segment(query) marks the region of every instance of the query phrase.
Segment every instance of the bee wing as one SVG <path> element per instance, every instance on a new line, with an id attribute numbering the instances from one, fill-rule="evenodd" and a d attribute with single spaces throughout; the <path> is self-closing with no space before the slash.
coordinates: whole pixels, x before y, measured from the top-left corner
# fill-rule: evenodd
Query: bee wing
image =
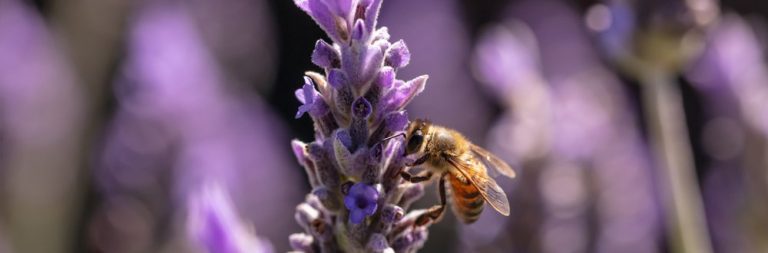
<path id="1" fill-rule="evenodd" d="M 468 179 L 479 191 L 485 200 L 496 210 L 504 216 L 508 216 L 510 212 L 509 202 L 506 195 L 499 185 L 494 180 L 483 173 L 479 173 L 475 172 L 467 161 L 464 161 L 455 156 L 445 156 L 446 160 Z"/>
<path id="2" fill-rule="evenodd" d="M 491 168 L 488 172 L 495 171 L 510 178 L 514 178 L 516 175 L 515 171 L 505 162 L 490 152 L 476 145 L 472 144 L 470 148 L 475 154 L 478 157 L 485 163 L 487 168 Z"/>

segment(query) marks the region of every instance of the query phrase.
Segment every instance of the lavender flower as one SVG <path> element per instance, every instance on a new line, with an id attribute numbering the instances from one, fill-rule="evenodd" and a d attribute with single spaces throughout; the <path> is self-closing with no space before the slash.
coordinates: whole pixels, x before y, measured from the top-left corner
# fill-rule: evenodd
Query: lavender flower
<path id="1" fill-rule="evenodd" d="M 0 2 L 0 102 L 0 147 L 3 164 L 0 168 L 0 190 L 3 221 L 7 223 L 8 251 L 0 244 L 0 252 L 56 252 L 68 247 L 73 240 L 72 231 L 78 227 L 73 220 L 83 208 L 79 201 L 85 179 L 84 161 L 88 132 L 93 118 L 89 106 L 93 97 L 84 95 L 85 91 L 94 92 L 82 85 L 78 77 L 74 62 L 80 62 L 65 56 L 73 52 L 62 52 L 56 42 L 58 37 L 52 32 L 46 19 L 41 17 L 29 1 L 10 0 Z"/>
<path id="2" fill-rule="evenodd" d="M 406 206 L 422 195 L 419 186 L 401 180 L 399 174 L 405 166 L 402 157 L 402 138 L 386 138 L 404 130 L 409 121 L 404 107 L 425 88 L 427 75 L 407 81 L 396 79 L 397 70 L 408 65 L 411 56 L 405 41 L 390 42 L 387 27 L 376 28 L 376 22 L 382 0 L 295 0 L 296 5 L 309 14 L 331 39 L 332 44 L 319 39 L 311 57 L 312 62 L 323 70 L 323 74 L 307 71 L 302 88 L 296 91 L 296 96 L 301 103 L 296 116 L 310 115 L 315 125 L 315 140 L 309 143 L 294 140 L 291 145 L 299 162 L 305 169 L 313 189 L 305 201 L 297 207 L 296 220 L 307 232 L 291 235 L 290 245 L 297 251 L 346 252 L 411 252 L 419 249 L 426 239 L 426 225 L 414 226 L 415 219 L 425 210 L 416 210 L 404 216 Z"/>
<path id="3" fill-rule="evenodd" d="M 292 217 L 279 215 L 292 210 L 303 197 L 300 187 L 270 191 L 300 178 L 294 170 L 274 171 L 268 168 L 286 168 L 290 162 L 290 154 L 273 146 L 291 139 L 284 134 L 283 128 L 258 97 L 248 92 L 237 92 L 231 75 L 225 73 L 201 39 L 200 30 L 190 13 L 188 5 L 176 2 L 150 1 L 138 5 L 129 27 L 126 44 L 126 57 L 114 88 L 117 99 L 116 112 L 104 132 L 104 142 L 99 148 L 100 157 L 93 176 L 100 199 L 88 226 L 88 244 L 95 252 L 153 252 L 156 244 L 176 245 L 174 236 L 179 234 L 177 223 L 185 205 L 190 191 L 197 192 L 201 183 L 213 180 L 224 185 L 241 212 L 240 215 L 260 229 L 260 236 L 274 240 L 285 238 L 294 231 Z M 288 250 L 288 244 L 275 244 L 275 251 L 284 252 Z M 270 194 L 252 194 L 255 192 L 267 192 Z M 176 252 L 187 252 L 187 250 L 170 250 Z"/>
<path id="4" fill-rule="evenodd" d="M 225 192 L 219 185 L 214 184 L 205 186 L 200 192 L 190 198 L 189 202 L 188 227 L 191 238 L 195 241 L 199 241 L 207 252 L 214 253 L 271 253 L 273 250 L 269 242 L 260 239 L 251 233 L 246 223 L 239 219 L 231 200 Z"/>
<path id="5" fill-rule="evenodd" d="M 344 199 L 345 206 L 349 210 L 350 214 L 349 221 L 354 224 L 359 224 L 368 216 L 374 214 L 377 209 L 378 191 L 374 188 L 363 183 L 357 183 L 352 186 L 349 192 Z"/>
<path id="6" fill-rule="evenodd" d="M 497 216 L 481 217 L 477 227 L 468 227 L 461 232 L 468 251 L 509 252 L 653 252 L 658 245 L 656 232 L 660 225 L 654 197 L 652 169 L 619 82 L 602 67 L 589 46 L 589 41 L 576 29 L 577 19 L 575 12 L 561 3 L 544 3 L 529 1 L 512 9 L 522 21 L 508 21 L 481 34 L 475 56 L 479 77 L 498 95 L 506 109 L 497 124 L 490 132 L 489 148 L 501 157 L 517 157 L 522 162 L 519 184 L 510 196 L 511 205 L 516 207 L 508 219 L 502 220 Z M 580 57 L 565 57 L 550 52 L 566 49 L 571 54 Z M 500 182 L 501 186 L 509 189 L 505 182 Z M 559 25 L 551 26 L 553 20 Z"/>

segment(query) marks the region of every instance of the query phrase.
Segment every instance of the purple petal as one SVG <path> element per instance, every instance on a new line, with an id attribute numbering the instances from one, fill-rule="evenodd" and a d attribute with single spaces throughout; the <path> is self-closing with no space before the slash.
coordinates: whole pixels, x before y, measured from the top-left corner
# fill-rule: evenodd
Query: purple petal
<path id="1" fill-rule="evenodd" d="M 382 114 L 394 110 L 399 110 L 403 108 L 417 95 L 423 91 L 427 80 L 429 76 L 423 75 L 412 80 L 404 84 L 401 80 L 396 80 L 395 84 L 395 88 L 385 95 L 384 104 L 382 107 Z"/>
<path id="2" fill-rule="evenodd" d="M 314 90 L 311 79 L 305 76 L 305 83 L 302 89 L 296 91 L 295 94 L 298 100 L 303 103 L 298 109 L 297 113 L 295 118 L 300 118 L 304 113 L 309 112 L 314 109 L 312 108 L 317 106 L 315 102 L 319 96 L 318 92 Z"/>
<path id="3" fill-rule="evenodd" d="M 328 106 L 325 102 L 321 97 L 320 93 L 314 88 L 311 78 L 304 76 L 305 83 L 301 89 L 296 91 L 295 94 L 298 100 L 303 103 L 299 108 L 296 115 L 296 118 L 300 118 L 304 113 L 309 112 L 313 117 L 317 117 L 325 115 L 328 111 Z"/>
<path id="4" fill-rule="evenodd" d="M 361 194 L 363 194 L 365 198 L 371 200 L 375 202 L 376 199 L 378 199 L 378 191 L 373 187 L 366 184 L 360 183 L 358 183 L 359 185 L 363 187 Z"/>
<path id="5" fill-rule="evenodd" d="M 345 205 L 348 210 L 353 210 L 357 209 L 357 198 L 351 194 L 349 194 L 345 196 L 344 201 Z"/>
<path id="6" fill-rule="evenodd" d="M 332 46 L 321 39 L 316 42 L 311 58 L 312 62 L 316 65 L 323 68 L 332 68 L 334 64 L 338 64 L 339 60 L 339 52 Z"/>
<path id="7" fill-rule="evenodd" d="M 308 77 L 304 76 L 305 83 L 302 88 L 304 94 L 305 104 L 309 104 L 314 102 L 315 98 L 315 94 L 316 92 L 314 88 L 312 80 Z"/>
<path id="8" fill-rule="evenodd" d="M 370 215 L 374 214 L 377 208 L 377 204 L 374 200 L 374 202 L 368 204 L 363 210 L 363 211 L 366 215 Z"/>
<path id="9" fill-rule="evenodd" d="M 306 104 L 306 99 L 304 95 L 304 91 L 303 88 L 302 88 L 295 90 L 295 95 L 298 101 L 299 100 L 302 104 Z"/>
<path id="10" fill-rule="evenodd" d="M 304 115 L 302 114 L 309 112 L 310 108 L 310 106 L 306 105 L 300 105 L 295 116 L 295 120 L 296 119 L 302 118 L 300 117 Z"/>
<path id="11" fill-rule="evenodd" d="M 316 95 L 312 104 L 307 106 L 309 106 L 309 112 L 311 116 L 316 118 L 321 117 L 325 115 L 329 112 L 329 108 L 328 106 L 325 102 L 319 95 L 319 93 L 316 93 Z"/>
<path id="12" fill-rule="evenodd" d="M 404 92 L 406 100 L 399 105 L 399 109 L 405 107 L 415 96 L 419 94 L 424 90 L 428 77 L 427 75 L 423 75 L 407 82 L 405 86 L 401 87 Z"/>
<path id="13" fill-rule="evenodd" d="M 386 64 L 395 68 L 400 68 L 404 67 L 409 64 L 410 58 L 410 53 L 404 41 L 400 40 L 390 46 L 389 50 L 387 51 L 386 60 Z"/>

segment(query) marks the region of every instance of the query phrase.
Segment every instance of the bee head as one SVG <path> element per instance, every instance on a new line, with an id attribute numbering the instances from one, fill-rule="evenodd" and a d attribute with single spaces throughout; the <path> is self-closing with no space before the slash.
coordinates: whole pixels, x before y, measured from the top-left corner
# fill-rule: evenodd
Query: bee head
<path id="1" fill-rule="evenodd" d="M 406 136 L 406 154 L 412 154 L 419 151 L 424 143 L 426 134 L 430 123 L 428 121 L 421 119 L 417 119 L 409 124 L 408 129 Z"/>

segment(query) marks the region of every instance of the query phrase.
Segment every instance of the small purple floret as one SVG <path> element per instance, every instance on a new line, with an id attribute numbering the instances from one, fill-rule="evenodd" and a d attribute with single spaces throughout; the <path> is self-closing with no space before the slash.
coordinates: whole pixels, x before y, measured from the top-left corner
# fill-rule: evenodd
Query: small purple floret
<path id="1" fill-rule="evenodd" d="M 369 101 L 363 97 L 360 97 L 353 102 L 352 106 L 352 110 L 354 117 L 364 119 L 368 117 L 371 113 L 372 111 L 372 107 Z"/>
<path id="2" fill-rule="evenodd" d="M 322 98 L 320 94 L 314 87 L 312 80 L 308 77 L 304 77 L 305 83 L 301 89 L 296 90 L 295 94 L 297 98 L 302 104 L 299 108 L 295 117 L 299 118 L 305 113 L 309 113 L 313 115 L 320 115 L 324 113 L 328 109 Z"/>
<path id="3" fill-rule="evenodd" d="M 345 206 L 350 212 L 349 221 L 354 224 L 359 224 L 368 216 L 374 214 L 377 208 L 377 201 L 380 193 L 372 186 L 362 183 L 356 183 L 350 188 L 349 193 L 344 199 Z"/>

